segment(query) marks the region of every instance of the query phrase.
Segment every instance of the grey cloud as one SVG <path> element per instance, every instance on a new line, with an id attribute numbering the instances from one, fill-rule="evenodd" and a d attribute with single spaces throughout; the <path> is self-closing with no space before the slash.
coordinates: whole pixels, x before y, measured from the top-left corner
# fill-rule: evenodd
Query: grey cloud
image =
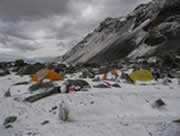
<path id="1" fill-rule="evenodd" d="M 59 41 L 57 45 L 58 49 L 61 45 L 64 48 L 70 48 L 83 38 L 88 33 L 92 31 L 98 26 L 101 21 L 110 16 L 113 17 L 117 17 L 125 15 L 131 11 L 135 8 L 137 4 L 147 2 L 151 0 L 0 0 L 0 42 L 3 46 L 3 48 L 7 48 L 11 49 L 16 50 L 23 53 L 24 52 L 30 51 L 42 50 L 44 47 L 43 41 L 45 44 L 47 40 L 53 39 Z M 92 7 L 92 17 L 87 16 L 89 15 L 82 16 L 84 10 L 88 8 L 88 7 Z M 38 45 L 36 40 L 40 40 L 42 45 Z M 49 48 L 52 46 L 49 44 Z"/>
<path id="2" fill-rule="evenodd" d="M 10 48 L 17 49 L 15 50 L 20 50 L 24 52 L 29 51 L 33 51 L 38 49 L 38 48 L 34 46 L 36 45 L 29 44 L 29 46 L 26 42 L 26 44 L 15 42 L 11 45 L 6 45 L 7 47 L 9 46 L 9 47 Z"/>
<path id="3" fill-rule="evenodd" d="M 3 18 L 12 20 L 17 20 L 23 17 L 26 18 L 30 18 L 30 19 L 34 17 L 38 18 L 39 17 L 45 17 L 56 14 L 63 14 L 68 11 L 68 6 L 69 0 L 1 0 L 0 3 L 0 14 Z"/>
<path id="4" fill-rule="evenodd" d="M 12 37 L 8 35 L 9 36 L 7 36 L 2 37 L 1 35 L 3 34 L 0 34 L 0 41 L 1 45 L 3 45 L 3 48 L 7 48 L 11 49 L 25 52 L 28 51 L 33 51 L 38 49 L 39 48 L 34 41 L 29 41 L 21 39 L 15 38 L 17 37 Z"/>

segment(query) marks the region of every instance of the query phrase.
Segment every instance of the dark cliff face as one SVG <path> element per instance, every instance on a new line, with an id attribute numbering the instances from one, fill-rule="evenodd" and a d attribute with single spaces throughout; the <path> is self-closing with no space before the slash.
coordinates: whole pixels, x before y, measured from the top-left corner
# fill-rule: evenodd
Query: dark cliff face
<path id="1" fill-rule="evenodd" d="M 154 0 L 147 4 L 143 4 L 138 6 L 134 11 L 125 17 L 117 18 L 108 18 L 103 22 L 102 22 L 98 28 L 94 30 L 94 32 L 90 34 L 86 37 L 71 50 L 62 57 L 62 60 L 67 62 L 76 64 L 77 63 L 93 62 L 101 64 L 120 59 L 126 57 L 133 58 L 145 56 L 149 56 L 166 53 L 172 50 L 176 50 L 180 48 L 179 44 L 180 40 L 180 0 Z M 140 52 L 143 47 L 143 53 Z"/>

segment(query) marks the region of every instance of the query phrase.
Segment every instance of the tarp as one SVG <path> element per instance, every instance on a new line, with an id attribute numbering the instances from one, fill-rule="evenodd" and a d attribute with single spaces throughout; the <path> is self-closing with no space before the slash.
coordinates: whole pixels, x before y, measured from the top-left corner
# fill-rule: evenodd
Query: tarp
<path id="1" fill-rule="evenodd" d="M 138 70 L 129 75 L 130 78 L 134 83 L 135 84 L 137 80 L 140 81 L 152 81 L 153 79 L 152 73 L 150 71 L 146 70 Z"/>
<path id="2" fill-rule="evenodd" d="M 41 70 L 34 74 L 31 80 L 32 81 L 39 82 L 37 81 L 42 81 L 46 79 L 53 81 L 63 81 L 63 77 L 62 79 L 59 74 L 51 70 L 47 69 L 41 69 Z"/>

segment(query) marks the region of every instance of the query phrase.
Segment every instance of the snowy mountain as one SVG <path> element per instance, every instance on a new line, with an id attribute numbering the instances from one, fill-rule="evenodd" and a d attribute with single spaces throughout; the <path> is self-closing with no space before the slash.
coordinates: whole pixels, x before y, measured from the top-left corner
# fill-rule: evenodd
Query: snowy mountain
<path id="1" fill-rule="evenodd" d="M 125 17 L 113 18 L 108 18 L 103 21 L 93 32 L 89 34 L 81 41 L 63 56 L 56 59 L 62 61 L 69 63 L 75 64 L 79 63 L 94 62 L 100 64 L 110 62 L 122 58 L 126 57 L 134 59 L 134 58 L 147 56 L 146 57 L 166 54 L 173 51 L 177 51 L 179 47 L 180 37 L 180 0 L 154 0 L 146 4 L 139 5 L 136 9 Z"/>

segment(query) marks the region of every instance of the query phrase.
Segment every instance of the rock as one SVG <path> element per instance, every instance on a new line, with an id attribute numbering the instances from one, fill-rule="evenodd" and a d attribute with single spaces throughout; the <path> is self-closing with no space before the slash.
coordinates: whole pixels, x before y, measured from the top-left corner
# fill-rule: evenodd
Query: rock
<path id="1" fill-rule="evenodd" d="M 53 106 L 51 110 L 55 110 L 59 107 L 55 106 L 54 107 Z"/>
<path id="2" fill-rule="evenodd" d="M 23 61 L 25 60 L 20 59 L 18 60 L 16 60 L 15 63 L 15 67 L 22 67 L 26 65 L 27 64 Z"/>
<path id="3" fill-rule="evenodd" d="M 47 91 L 46 89 L 45 91 L 38 94 L 33 95 L 25 98 L 23 101 L 27 101 L 28 102 L 33 103 L 40 100 L 53 95 L 58 94 L 61 92 L 60 87 L 54 87 L 53 89 L 49 91 L 50 90 Z"/>
<path id="4" fill-rule="evenodd" d="M 159 99 L 155 101 L 152 105 L 153 108 L 161 108 L 161 107 L 166 105 L 164 101 L 161 99 Z"/>
<path id="5" fill-rule="evenodd" d="M 25 85 L 29 84 L 31 82 L 24 81 L 26 82 L 21 82 L 13 84 L 14 86 Z"/>
<path id="6" fill-rule="evenodd" d="M 10 97 L 11 95 L 10 88 L 7 88 L 9 89 L 5 92 L 4 96 L 6 97 Z"/>
<path id="7" fill-rule="evenodd" d="M 171 73 L 168 73 L 168 77 L 173 79 L 174 78 L 176 77 Z"/>
<path id="8" fill-rule="evenodd" d="M 111 69 L 112 71 L 112 67 L 108 66 L 101 66 L 101 67 L 97 69 L 93 69 L 93 73 L 95 73 L 97 75 L 101 74 L 105 74 L 109 72 Z"/>
<path id="9" fill-rule="evenodd" d="M 163 80 L 162 84 L 165 85 L 169 85 L 169 83 L 173 82 L 169 79 L 167 78 Z"/>
<path id="10" fill-rule="evenodd" d="M 93 31 L 89 34 L 80 42 L 64 55 L 61 58 L 62 61 L 67 62 L 73 64 L 82 63 L 86 64 L 90 63 L 94 63 L 101 64 L 111 62 L 115 60 L 120 60 L 125 58 L 131 54 L 135 51 L 135 56 L 145 57 L 151 57 L 158 54 L 163 54 L 171 49 L 177 50 L 179 48 L 180 36 L 180 12 L 179 14 L 180 7 L 179 0 L 153 0 L 146 4 L 141 4 L 125 17 L 113 18 L 110 17 L 106 19 Z"/>
<path id="11" fill-rule="evenodd" d="M 13 127 L 10 123 L 9 125 L 5 125 L 5 127 L 6 129 L 13 128 Z"/>
<path id="12" fill-rule="evenodd" d="M 39 89 L 47 89 L 55 87 L 54 86 L 54 84 L 50 82 L 38 82 L 29 87 L 30 92 L 31 91 L 35 91 Z"/>
<path id="13" fill-rule="evenodd" d="M 118 84 L 112 84 L 112 87 L 120 88 L 122 87 Z"/>
<path id="14" fill-rule="evenodd" d="M 85 92 L 89 91 L 88 90 L 87 88 L 81 88 L 80 91 Z"/>
<path id="15" fill-rule="evenodd" d="M 11 68 L 14 66 L 12 62 L 0 62 L 0 69 L 4 69 Z"/>
<path id="16" fill-rule="evenodd" d="M 97 88 L 112 88 L 110 86 L 103 84 L 98 84 L 100 85 L 95 85 L 92 87 Z"/>
<path id="17" fill-rule="evenodd" d="M 50 123 L 49 120 L 46 120 L 42 122 L 41 125 L 45 125 Z"/>
<path id="18" fill-rule="evenodd" d="M 39 71 L 41 69 L 45 67 L 45 65 L 40 63 L 35 63 L 37 64 L 31 64 L 23 67 L 19 70 L 17 74 L 20 75 L 32 75 Z"/>
<path id="19" fill-rule="evenodd" d="M 97 77 L 91 81 L 96 82 L 101 81 L 100 78 L 101 77 Z"/>
<path id="20" fill-rule="evenodd" d="M 95 76 L 95 74 L 89 70 L 88 69 L 84 69 L 83 68 L 81 77 L 84 78 L 88 78 L 86 77 L 90 78 L 94 78 Z"/>
<path id="21" fill-rule="evenodd" d="M 171 78 L 180 78 L 180 71 L 172 71 L 168 73 L 168 77 Z"/>
<path id="22" fill-rule="evenodd" d="M 180 124 L 180 119 L 176 120 L 175 120 L 172 122 Z"/>
<path id="23" fill-rule="evenodd" d="M 17 119 L 17 117 L 15 116 L 10 116 L 6 118 L 4 122 L 4 125 L 6 125 L 10 123 L 14 123 Z"/>
<path id="24" fill-rule="evenodd" d="M 81 65 L 83 65 L 83 67 L 88 68 L 99 68 L 101 66 L 95 63 L 86 63 Z"/>
<path id="25" fill-rule="evenodd" d="M 66 80 L 68 81 L 70 86 L 80 86 L 82 88 L 90 88 L 90 86 L 88 82 L 84 80 Z"/>
<path id="26" fill-rule="evenodd" d="M 66 67 L 65 72 L 65 74 L 72 74 L 76 72 L 77 71 L 76 68 L 70 65 L 69 67 Z"/>
<path id="27" fill-rule="evenodd" d="M 66 68 L 67 68 L 65 64 L 58 64 L 54 70 L 54 71 L 58 73 L 61 72 L 65 72 Z"/>
<path id="28" fill-rule="evenodd" d="M 9 74 L 11 73 L 7 70 L 3 69 L 0 68 L 0 76 L 5 76 Z"/>

